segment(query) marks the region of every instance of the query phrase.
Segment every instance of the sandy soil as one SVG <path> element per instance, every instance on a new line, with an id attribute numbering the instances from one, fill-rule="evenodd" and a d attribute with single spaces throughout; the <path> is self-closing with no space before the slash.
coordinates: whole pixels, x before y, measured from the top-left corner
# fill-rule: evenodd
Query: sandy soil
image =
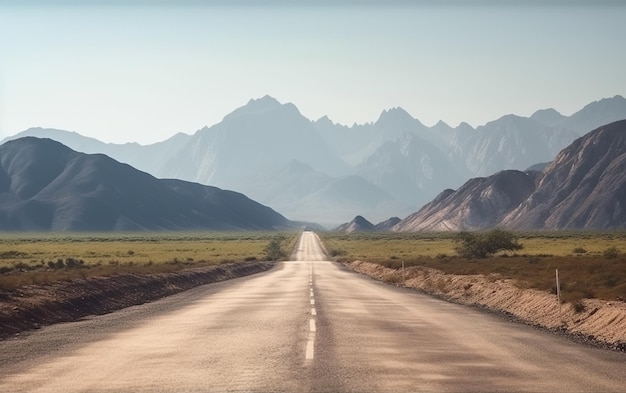
<path id="1" fill-rule="evenodd" d="M 531 289 L 520 289 L 512 280 L 501 279 L 496 276 L 468 275 L 450 275 L 434 269 L 422 267 L 410 267 L 405 269 L 403 279 L 401 270 L 390 269 L 376 264 L 360 261 L 345 264 L 351 269 L 376 279 L 411 288 L 460 304 L 483 307 L 496 312 L 507 314 L 526 323 L 569 334 L 576 338 L 602 345 L 613 349 L 626 351 L 626 303 L 618 301 L 610 302 L 594 299 L 583 299 L 584 310 L 577 313 L 572 304 L 563 304 L 559 307 L 556 295 L 543 291 Z"/>
<path id="2" fill-rule="evenodd" d="M 55 323 L 74 321 L 87 316 L 107 313 L 127 307 L 151 301 L 201 285 L 256 273 L 267 270 L 275 265 L 270 262 L 254 262 L 250 263 L 238 263 L 181 270 L 177 272 L 151 275 L 124 274 L 110 277 L 99 277 L 41 285 L 25 286 L 13 291 L 0 291 L 0 339 Z"/>

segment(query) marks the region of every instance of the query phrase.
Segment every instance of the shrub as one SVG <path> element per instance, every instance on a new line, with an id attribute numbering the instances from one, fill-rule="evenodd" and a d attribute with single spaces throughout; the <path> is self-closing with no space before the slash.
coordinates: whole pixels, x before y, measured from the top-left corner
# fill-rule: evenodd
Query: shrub
<path id="1" fill-rule="evenodd" d="M 484 258 L 497 252 L 502 251 L 511 251 L 523 249 L 523 245 L 517 242 L 517 238 L 513 233 L 497 228 L 488 232 L 480 234 L 476 234 L 468 232 L 460 232 L 455 241 L 459 243 L 455 248 L 457 252 L 461 257 L 470 258 Z"/>
<path id="2" fill-rule="evenodd" d="M 276 261 L 280 260 L 282 258 L 286 257 L 286 252 L 282 248 L 282 244 L 285 238 L 278 237 L 271 240 L 269 244 L 265 248 L 266 258 L 267 260 Z"/>
<path id="3" fill-rule="evenodd" d="M 84 262 L 85 261 L 72 258 L 67 258 L 65 262 L 65 266 L 69 269 L 79 268 L 80 267 L 84 265 Z"/>
<path id="4" fill-rule="evenodd" d="M 575 254 L 583 254 L 587 253 L 587 250 L 582 247 L 575 247 L 572 252 Z"/>
<path id="5" fill-rule="evenodd" d="M 575 300 L 571 302 L 572 306 L 572 307 L 575 313 L 580 313 L 584 311 L 585 311 L 586 308 L 582 300 Z"/>
<path id="6" fill-rule="evenodd" d="M 616 247 L 612 246 L 614 247 L 609 247 L 604 250 L 603 252 L 603 256 L 608 259 L 614 259 L 618 257 L 620 252 L 619 251 Z"/>
<path id="7" fill-rule="evenodd" d="M 330 250 L 330 256 L 333 257 L 345 255 L 348 253 L 345 250 L 333 248 L 331 249 Z"/>

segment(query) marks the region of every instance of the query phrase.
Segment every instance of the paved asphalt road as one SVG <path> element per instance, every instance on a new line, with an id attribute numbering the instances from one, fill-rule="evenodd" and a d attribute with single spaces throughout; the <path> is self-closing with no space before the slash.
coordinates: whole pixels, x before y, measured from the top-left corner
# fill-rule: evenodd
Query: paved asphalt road
<path id="1" fill-rule="evenodd" d="M 269 272 L 201 287 L 152 303 L 73 323 L 55 325 L 17 339 L 0 342 L 0 392 L 111 392 L 308 391 L 345 392 L 472 391 L 593 392 L 626 391 L 626 355 L 582 346 L 557 336 L 468 308 L 444 302 L 406 290 L 385 285 L 345 270 L 338 264 L 325 262 L 315 233 L 305 232 L 298 247 L 297 261 L 281 263 Z"/>

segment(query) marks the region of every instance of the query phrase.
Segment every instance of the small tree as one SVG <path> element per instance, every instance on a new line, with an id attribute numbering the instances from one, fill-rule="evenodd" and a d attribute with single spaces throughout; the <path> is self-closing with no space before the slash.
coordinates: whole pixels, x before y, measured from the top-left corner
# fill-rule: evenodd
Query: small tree
<path id="1" fill-rule="evenodd" d="M 517 238 L 513 233 L 497 228 L 485 233 L 478 234 L 467 232 L 462 232 L 458 234 L 456 241 L 458 244 L 455 248 L 457 252 L 461 257 L 470 258 L 483 258 L 501 251 L 511 251 L 523 249 L 523 244 L 518 243 Z"/>
<path id="2" fill-rule="evenodd" d="M 281 237 L 277 237 L 279 238 L 272 239 L 265 249 L 266 257 L 267 260 L 276 261 L 280 260 L 282 258 L 286 257 L 286 252 L 282 249 L 282 245 L 284 240 L 285 239 Z"/>

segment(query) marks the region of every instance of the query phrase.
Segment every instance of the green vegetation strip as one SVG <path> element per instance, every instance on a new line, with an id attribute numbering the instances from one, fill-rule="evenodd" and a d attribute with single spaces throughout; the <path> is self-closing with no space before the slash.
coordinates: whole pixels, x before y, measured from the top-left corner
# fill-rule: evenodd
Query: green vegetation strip
<path id="1" fill-rule="evenodd" d="M 460 243 L 458 233 L 355 233 L 351 234 L 321 233 L 321 237 L 330 255 L 339 262 L 366 261 L 397 269 L 403 266 L 423 266 L 437 269 L 449 274 L 471 275 L 476 274 L 504 278 L 514 279 L 520 287 L 533 288 L 554 292 L 556 288 L 555 281 L 555 269 L 559 270 L 562 294 L 565 301 L 573 302 L 582 298 L 597 298 L 609 300 L 626 300 L 626 232 L 564 232 L 514 232 L 515 237 L 524 248 L 515 251 L 501 252 L 486 258 L 472 258 L 460 257 L 457 252 Z"/>
<path id="2" fill-rule="evenodd" d="M 50 283 L 95 277 L 105 277 L 124 274 L 155 274 L 175 272 L 185 268 L 209 266 L 238 262 L 273 260 L 287 257 L 295 245 L 300 233 L 250 232 L 222 233 L 218 232 L 169 233 L 143 232 L 139 233 L 89 233 L 59 234 L 43 233 L 39 234 L 7 233 L 0 235 L 0 290 L 9 291 L 26 285 Z"/>

